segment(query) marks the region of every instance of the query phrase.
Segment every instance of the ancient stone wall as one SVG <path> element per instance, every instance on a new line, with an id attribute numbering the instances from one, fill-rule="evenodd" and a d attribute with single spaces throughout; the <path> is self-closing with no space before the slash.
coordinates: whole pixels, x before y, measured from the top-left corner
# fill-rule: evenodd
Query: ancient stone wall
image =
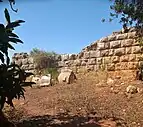
<path id="1" fill-rule="evenodd" d="M 136 30 L 132 28 L 126 33 L 120 32 L 115 32 L 109 36 L 102 38 L 99 40 L 98 40 L 85 48 L 78 54 L 77 55 L 73 55 L 74 57 L 66 55 L 64 57 L 59 63 L 59 66 L 62 67 L 68 66 L 72 68 L 80 69 L 83 68 L 88 70 L 92 70 L 96 71 L 102 68 L 103 69 L 105 69 L 109 71 L 128 70 L 136 70 L 139 64 L 139 61 L 141 61 L 142 55 L 142 49 L 138 42 L 136 40 Z"/>
<path id="2" fill-rule="evenodd" d="M 68 67 L 74 70 L 74 69 L 78 70 L 82 69 L 96 71 L 102 68 L 102 69 L 106 69 L 109 71 L 128 70 L 136 70 L 139 64 L 140 58 L 142 58 L 142 49 L 137 42 L 135 38 L 136 38 L 136 30 L 132 28 L 127 33 L 121 32 L 115 32 L 112 34 L 108 36 L 94 42 L 90 45 L 85 48 L 78 54 L 67 54 L 59 56 L 61 57 L 58 63 L 59 68 Z M 30 70 L 34 69 L 33 60 L 26 54 L 18 54 L 14 55 L 13 60 L 20 65 L 23 69 Z"/>
<path id="3" fill-rule="evenodd" d="M 34 65 L 33 58 L 28 55 L 28 53 L 15 53 L 12 58 L 12 62 L 14 62 L 14 63 L 19 65 L 21 68 L 22 69 L 26 70 L 27 71 L 34 72 Z"/>

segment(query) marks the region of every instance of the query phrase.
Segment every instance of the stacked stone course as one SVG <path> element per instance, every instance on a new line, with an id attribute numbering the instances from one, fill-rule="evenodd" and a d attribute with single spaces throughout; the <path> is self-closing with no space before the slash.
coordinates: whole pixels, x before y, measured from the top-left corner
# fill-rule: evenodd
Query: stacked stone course
<path id="1" fill-rule="evenodd" d="M 101 39 L 94 42 L 90 45 L 86 47 L 78 54 L 67 54 L 61 55 L 61 58 L 58 63 L 59 68 L 67 67 L 72 68 L 81 69 L 82 68 L 89 70 L 96 71 L 103 67 L 109 71 L 129 70 L 136 70 L 141 60 L 139 59 L 143 57 L 142 52 L 142 48 L 136 40 L 136 31 L 135 29 L 131 29 L 127 32 L 129 33 L 115 32 L 109 36 L 102 38 Z M 15 57 L 14 55 L 14 59 L 16 58 L 16 63 L 20 64 L 22 68 L 27 68 L 27 65 L 30 69 L 34 68 L 34 66 L 31 60 L 31 63 L 28 62 L 27 61 L 33 58 L 24 58 L 24 56 L 20 56 L 19 58 Z M 30 64 L 28 65 L 27 63 L 28 63 Z"/>

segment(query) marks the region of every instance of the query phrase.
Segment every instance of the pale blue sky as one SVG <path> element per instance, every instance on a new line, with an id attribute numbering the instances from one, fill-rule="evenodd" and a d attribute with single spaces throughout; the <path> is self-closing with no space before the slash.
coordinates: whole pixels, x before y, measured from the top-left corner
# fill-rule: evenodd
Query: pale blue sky
<path id="1" fill-rule="evenodd" d="M 118 22 L 118 20 L 116 20 L 111 23 L 102 23 L 101 20 L 103 18 L 109 18 L 110 9 L 109 8 L 110 4 L 109 0 L 41 0 L 34 2 L 22 2 L 17 0 L 17 4 L 13 7 L 19 9 L 18 13 L 12 12 L 7 4 L 1 4 L 0 9 L 0 22 L 4 22 L 4 16 L 3 11 L 6 6 L 10 11 L 11 16 L 12 20 L 23 19 L 26 21 L 22 26 L 17 28 L 15 31 L 20 37 L 24 42 L 24 44 L 19 44 L 15 46 L 16 50 L 15 52 L 28 52 L 34 48 L 38 48 L 49 51 L 55 51 L 58 53 L 77 53 L 81 51 L 81 49 L 88 45 L 94 41 L 103 37 L 109 35 L 114 31 L 120 30 L 121 26 Z M 11 55 L 14 52 L 10 52 Z"/>

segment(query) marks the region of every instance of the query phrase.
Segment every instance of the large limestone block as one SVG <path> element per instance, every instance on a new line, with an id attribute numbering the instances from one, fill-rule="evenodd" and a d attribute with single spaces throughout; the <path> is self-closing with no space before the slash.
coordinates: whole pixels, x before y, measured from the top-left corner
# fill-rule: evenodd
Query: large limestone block
<path id="1" fill-rule="evenodd" d="M 35 63 L 34 62 L 34 61 L 32 57 L 29 57 L 28 59 L 28 63 L 31 64 Z"/>
<path id="2" fill-rule="evenodd" d="M 100 39 L 99 42 L 102 43 L 107 42 L 108 41 L 108 37 L 104 37 Z"/>
<path id="3" fill-rule="evenodd" d="M 121 70 L 121 63 L 117 63 L 116 65 L 115 63 L 115 70 Z"/>
<path id="4" fill-rule="evenodd" d="M 69 84 L 74 82 L 76 78 L 76 77 L 73 71 L 69 69 L 70 70 L 65 70 L 61 71 L 61 72 L 58 77 L 58 81 L 60 84 L 65 83 Z"/>
<path id="5" fill-rule="evenodd" d="M 90 58 L 90 52 L 84 52 L 83 58 L 87 59 Z"/>
<path id="6" fill-rule="evenodd" d="M 110 71 L 115 71 L 115 64 L 108 64 L 107 66 L 107 70 Z"/>
<path id="7" fill-rule="evenodd" d="M 129 57 L 129 61 L 136 61 L 136 55 L 134 54 L 130 54 Z"/>
<path id="8" fill-rule="evenodd" d="M 61 55 L 61 57 L 62 61 L 66 61 L 69 60 L 69 54 L 65 54 Z"/>
<path id="9" fill-rule="evenodd" d="M 116 36 L 115 35 L 111 35 L 109 36 L 108 37 L 108 41 L 115 41 L 116 40 Z"/>
<path id="10" fill-rule="evenodd" d="M 102 64 L 102 59 L 104 58 L 100 57 L 98 58 L 96 58 L 96 63 L 97 65 Z"/>
<path id="11" fill-rule="evenodd" d="M 104 45 L 106 44 L 98 42 L 97 45 L 97 50 L 100 50 L 105 49 Z"/>
<path id="12" fill-rule="evenodd" d="M 91 58 L 93 59 L 88 59 L 88 63 L 86 64 L 91 65 L 95 65 L 96 63 L 96 58 Z"/>
<path id="13" fill-rule="evenodd" d="M 129 33 L 128 34 L 128 38 L 132 38 L 130 39 L 136 38 L 136 32 L 131 32 Z"/>
<path id="14" fill-rule="evenodd" d="M 120 61 L 120 57 L 118 56 L 115 56 L 111 57 L 111 62 L 114 63 L 118 63 Z"/>
<path id="15" fill-rule="evenodd" d="M 134 40 L 132 39 L 125 39 L 127 40 L 122 40 L 121 43 L 121 47 L 127 47 L 132 46 L 132 45 L 134 42 Z"/>
<path id="16" fill-rule="evenodd" d="M 121 65 L 121 70 L 128 70 L 128 62 L 122 62 L 120 63 Z"/>
<path id="17" fill-rule="evenodd" d="M 132 49 L 132 53 L 137 54 L 138 53 L 142 53 L 142 48 L 139 46 L 133 46 Z"/>
<path id="18" fill-rule="evenodd" d="M 26 65 L 22 65 L 21 68 L 21 69 L 28 70 L 29 69 L 29 65 L 27 63 Z"/>
<path id="19" fill-rule="evenodd" d="M 22 64 L 24 65 L 28 64 L 28 58 L 24 58 L 26 59 L 22 59 Z"/>
<path id="20" fill-rule="evenodd" d="M 103 60 L 103 64 L 107 64 L 111 63 L 111 57 L 104 57 Z"/>
<path id="21" fill-rule="evenodd" d="M 51 79 L 52 81 L 51 74 L 47 74 L 47 75 L 41 77 L 40 80 L 40 84 L 41 88 L 43 86 L 50 86 L 51 84 Z"/>
<path id="22" fill-rule="evenodd" d="M 65 66 L 65 62 L 63 61 L 59 61 L 58 63 L 58 67 L 64 67 Z"/>
<path id="23" fill-rule="evenodd" d="M 127 39 L 128 35 L 129 34 L 126 33 L 122 34 L 118 34 L 117 36 L 117 40 L 122 40 Z"/>
<path id="24" fill-rule="evenodd" d="M 124 55 L 120 57 L 120 61 L 123 62 L 128 62 L 129 60 L 129 56 L 128 55 Z"/>
<path id="25" fill-rule="evenodd" d="M 107 55 L 112 56 L 114 55 L 114 49 L 109 49 L 109 54 Z"/>
<path id="26" fill-rule="evenodd" d="M 132 70 L 133 69 L 134 70 L 135 68 L 136 70 L 138 66 L 138 62 L 128 62 L 128 68 Z"/>
<path id="27" fill-rule="evenodd" d="M 75 60 L 76 59 L 76 55 L 74 54 L 69 54 L 69 60 Z"/>
<path id="28" fill-rule="evenodd" d="M 106 50 L 102 50 L 100 55 L 102 56 L 100 57 L 108 56 L 109 52 L 109 50 L 107 48 Z"/>
<path id="29" fill-rule="evenodd" d="M 131 54 L 132 52 L 132 47 L 126 47 L 125 52 L 125 54 Z"/>
<path id="30" fill-rule="evenodd" d="M 18 60 L 13 61 L 16 62 L 14 63 L 20 66 L 22 66 L 22 60 L 20 59 Z"/>
<path id="31" fill-rule="evenodd" d="M 100 51 L 98 50 L 94 51 L 90 51 L 90 58 L 95 58 L 100 57 Z"/>
<path id="32" fill-rule="evenodd" d="M 120 48 L 121 46 L 121 41 L 111 41 L 110 44 L 110 48 Z"/>
<path id="33" fill-rule="evenodd" d="M 76 66 L 81 66 L 82 59 L 81 61 L 81 59 L 77 59 L 73 61 L 75 62 L 73 64 Z"/>
<path id="34" fill-rule="evenodd" d="M 105 49 L 109 49 L 110 47 L 110 42 L 106 42 L 104 45 Z"/>
<path id="35" fill-rule="evenodd" d="M 125 48 L 118 48 L 120 49 L 115 49 L 114 52 L 115 57 L 116 56 L 120 56 L 125 54 Z"/>

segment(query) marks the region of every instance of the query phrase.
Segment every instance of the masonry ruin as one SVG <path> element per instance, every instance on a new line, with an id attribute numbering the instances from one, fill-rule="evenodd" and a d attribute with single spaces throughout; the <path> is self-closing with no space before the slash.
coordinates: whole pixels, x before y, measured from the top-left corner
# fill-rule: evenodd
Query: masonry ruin
<path id="1" fill-rule="evenodd" d="M 143 56 L 142 52 L 142 48 L 136 40 L 136 33 L 137 33 L 135 28 L 130 28 L 127 33 L 121 31 L 117 32 L 114 32 L 110 35 L 94 42 L 90 45 L 84 48 L 80 53 L 76 54 L 67 54 L 61 55 L 61 57 L 59 61 L 58 62 L 58 67 L 61 68 L 67 67 L 72 69 L 73 71 L 88 70 L 93 71 L 97 71 L 100 69 L 106 69 L 107 71 L 111 71 L 130 70 L 136 70 L 142 60 L 141 59 Z M 31 57 L 26 53 L 15 53 L 12 59 L 16 63 L 21 66 L 21 68 L 29 71 L 33 71 L 34 67 L 33 58 Z"/>

